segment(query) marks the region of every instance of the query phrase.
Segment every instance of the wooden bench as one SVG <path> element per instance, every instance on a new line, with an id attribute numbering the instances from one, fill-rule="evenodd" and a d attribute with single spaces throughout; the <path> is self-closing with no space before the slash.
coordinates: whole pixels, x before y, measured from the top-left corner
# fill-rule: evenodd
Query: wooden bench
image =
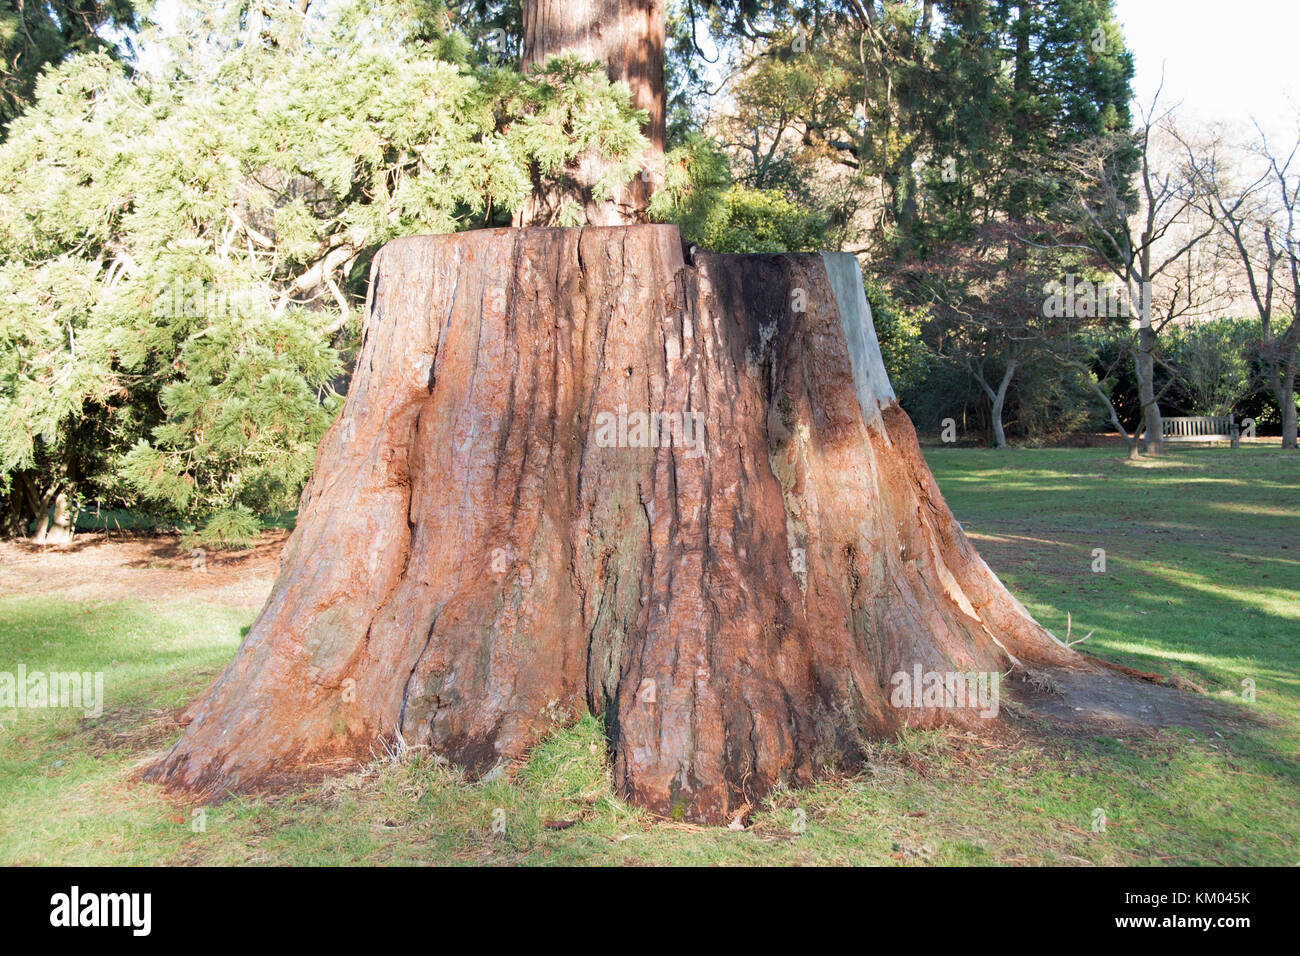
<path id="1" fill-rule="evenodd" d="M 1238 446 L 1239 432 L 1233 414 L 1223 416 L 1169 417 L 1162 419 L 1163 442 L 1207 442 L 1226 441 L 1231 442 L 1234 448 Z"/>

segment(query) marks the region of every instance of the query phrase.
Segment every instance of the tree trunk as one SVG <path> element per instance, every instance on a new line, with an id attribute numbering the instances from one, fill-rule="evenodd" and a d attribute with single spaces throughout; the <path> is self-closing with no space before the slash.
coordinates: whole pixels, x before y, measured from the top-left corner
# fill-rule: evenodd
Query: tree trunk
<path id="1" fill-rule="evenodd" d="M 1295 372 L 1283 368 L 1275 378 L 1274 395 L 1279 407 L 1281 421 L 1282 449 L 1297 449 L 1297 414 L 1295 402 Z"/>
<path id="2" fill-rule="evenodd" d="M 1015 7 L 1017 16 L 1011 31 L 1015 41 L 1013 88 L 1016 95 L 1013 108 L 1013 121 L 1009 128 L 1012 161 L 1018 165 L 1020 174 L 1013 177 L 1008 196 L 1008 215 L 1014 221 L 1022 221 L 1027 218 L 1029 192 L 1027 171 L 1023 165 L 1029 152 L 1031 119 L 1030 111 L 1033 100 L 1030 94 L 1033 58 L 1031 50 L 1033 27 L 1034 4 L 1029 0 L 1017 0 Z"/>
<path id="3" fill-rule="evenodd" d="M 1002 418 L 1005 401 L 1009 388 L 1018 364 L 1016 359 L 1009 359 L 1004 368 L 1004 373 L 995 391 L 986 380 L 982 368 L 971 363 L 970 367 L 977 381 L 990 401 L 990 421 L 993 434 L 994 447 L 1000 449 L 1008 448 Z"/>
<path id="4" fill-rule="evenodd" d="M 607 167 L 598 155 L 583 158 L 568 185 L 543 189 L 537 182 L 530 198 L 512 220 L 516 226 L 553 225 L 565 201 L 575 201 L 584 212 L 584 222 L 589 225 L 619 225 L 644 221 L 650 195 L 663 182 L 666 133 L 664 59 L 665 35 L 664 0 L 528 0 L 522 5 L 524 69 L 545 63 L 551 57 L 567 52 L 605 64 L 610 81 L 626 83 L 631 90 L 633 107 L 646 110 L 650 118 L 643 131 L 651 143 L 643 174 L 629 182 L 612 201 L 596 202 L 590 192 Z"/>
<path id="5" fill-rule="evenodd" d="M 1138 441 L 1142 428 L 1140 422 L 1133 435 L 1129 434 L 1121 421 L 1116 408 L 1110 397 L 1101 386 L 1100 382 L 1092 381 L 1090 386 L 1106 409 L 1112 424 L 1120 435 L 1125 439 L 1127 448 L 1127 457 L 1131 460 L 1139 458 L 1139 446 Z M 1072 363 L 1067 363 L 1083 372 L 1088 375 L 1088 370 L 1086 366 Z"/>
<path id="6" fill-rule="evenodd" d="M 24 479 L 26 489 L 35 518 L 31 539 L 31 543 L 44 546 L 47 542 L 47 536 L 52 525 L 51 520 L 51 506 L 60 493 L 57 483 L 42 494 L 38 494 L 34 484 L 30 480 Z"/>
<path id="7" fill-rule="evenodd" d="M 1007 449 L 1007 444 L 1004 428 L 1001 420 L 1002 402 L 1001 398 L 995 398 L 992 413 L 992 425 L 994 436 L 994 447 L 998 449 Z"/>
<path id="8" fill-rule="evenodd" d="M 846 254 L 699 256 L 688 265 L 673 225 L 620 228 L 502 229 L 395 240 L 374 261 L 361 350 L 342 415 L 324 438 L 270 599 L 230 665 L 186 715 L 187 732 L 148 775 L 172 786 L 211 794 L 259 787 L 292 772 L 321 773 L 367 759 L 384 739 L 425 746 L 478 774 L 521 756 L 551 726 L 587 709 L 604 717 L 618 790 L 653 811 L 705 822 L 732 819 L 778 785 L 808 782 L 820 768 L 858 766 L 866 739 L 909 725 L 977 724 L 982 714 L 936 697 L 904 709 L 890 695 L 900 673 L 1005 673 L 1028 662 L 1067 666 L 1085 662 L 1033 620 L 978 557 L 945 505 L 886 377 L 855 258 Z"/>
<path id="9" fill-rule="evenodd" d="M 1007 442 L 1003 422 L 1003 412 L 1008 389 L 1016 368 L 1016 362 L 1012 360 L 1008 362 L 996 393 L 992 393 L 992 406 L 991 415 L 996 448 L 1003 449 L 1007 448 Z"/>
<path id="10" fill-rule="evenodd" d="M 42 498 L 28 472 L 19 471 L 14 473 L 13 496 L 18 499 L 16 508 L 19 518 L 19 534 L 24 533 L 30 526 L 32 543 L 43 543 L 44 531 L 48 518 L 46 511 L 50 497 Z"/>
<path id="11" fill-rule="evenodd" d="M 44 531 L 42 544 L 68 545 L 72 542 L 74 530 L 66 492 L 61 490 L 55 496 L 53 503 L 48 529 Z"/>
<path id="12" fill-rule="evenodd" d="M 1163 451 L 1163 430 L 1161 413 L 1154 389 L 1154 356 L 1156 333 L 1147 323 L 1139 329 L 1139 343 L 1136 366 L 1140 404 L 1144 428 L 1143 451 L 1149 454 L 1158 455 Z"/>

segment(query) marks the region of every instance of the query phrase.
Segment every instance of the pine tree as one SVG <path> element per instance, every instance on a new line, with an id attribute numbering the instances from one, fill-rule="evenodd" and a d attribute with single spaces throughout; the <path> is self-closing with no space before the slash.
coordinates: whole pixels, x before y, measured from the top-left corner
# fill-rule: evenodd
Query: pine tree
<path id="1" fill-rule="evenodd" d="M 40 2 L 4 1 L 0 6 L 0 60 L 5 66 L 0 72 L 0 131 L 30 103 L 41 71 L 50 65 L 56 65 L 69 55 L 94 51 L 116 53 L 116 47 L 100 34 L 106 28 L 130 32 L 140 26 L 142 19 L 136 0 L 44 0 Z"/>

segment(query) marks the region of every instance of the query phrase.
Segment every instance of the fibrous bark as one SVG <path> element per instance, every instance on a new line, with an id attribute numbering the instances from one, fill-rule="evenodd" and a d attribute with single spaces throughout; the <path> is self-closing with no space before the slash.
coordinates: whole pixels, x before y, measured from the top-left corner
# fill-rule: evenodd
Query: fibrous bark
<path id="1" fill-rule="evenodd" d="M 902 725 L 979 721 L 972 708 L 892 706 L 891 679 L 901 672 L 1005 672 L 1027 662 L 1072 666 L 1082 660 L 1037 624 L 980 560 L 944 503 L 884 372 L 856 260 L 846 254 L 684 256 L 675 226 L 613 228 L 505 229 L 396 240 L 375 259 L 361 351 L 342 416 L 324 438 L 273 593 L 232 663 L 190 712 L 186 734 L 150 774 L 172 785 L 212 793 L 256 787 L 285 772 L 361 761 L 398 735 L 479 773 L 521 755 L 554 723 L 587 708 L 605 718 L 617 786 L 626 797 L 659 812 L 708 821 L 729 819 L 781 783 L 805 783 L 823 766 L 855 767 L 866 741 Z M 658 441 L 639 413 L 657 413 Z"/>

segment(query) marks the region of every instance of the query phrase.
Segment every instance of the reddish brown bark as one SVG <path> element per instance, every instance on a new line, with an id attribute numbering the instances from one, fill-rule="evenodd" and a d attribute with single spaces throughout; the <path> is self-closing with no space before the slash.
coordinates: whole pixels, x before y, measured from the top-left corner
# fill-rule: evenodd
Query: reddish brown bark
<path id="1" fill-rule="evenodd" d="M 585 157 L 572 172 L 568 182 L 544 188 L 537 182 L 531 197 L 513 219 L 516 226 L 552 225 L 564 202 L 574 200 L 583 210 L 586 225 L 620 225 L 644 221 L 651 193 L 662 184 L 666 135 L 664 59 L 665 31 L 664 0 L 530 0 L 522 5 L 524 69 L 543 64 L 553 56 L 568 53 L 604 64 L 610 81 L 626 83 L 631 90 L 633 107 L 646 110 L 649 118 L 643 130 L 650 143 L 643 174 L 630 181 L 612 201 L 596 202 L 590 197 L 591 187 L 601 178 L 606 166 L 598 156 Z"/>
<path id="2" fill-rule="evenodd" d="M 852 259 L 809 255 L 701 256 L 687 265 L 675 226 L 497 230 L 396 240 L 375 261 L 361 353 L 342 416 L 324 438 L 272 596 L 232 663 L 193 709 L 187 732 L 150 775 L 171 785 L 213 793 L 256 787 L 282 773 L 362 761 L 398 734 L 479 773 L 524 753 L 549 726 L 586 708 L 605 717 L 620 792 L 653 810 L 700 820 L 726 820 L 779 783 L 803 783 L 825 765 L 855 766 L 864 740 L 909 724 L 978 721 L 969 708 L 898 709 L 890 705 L 890 678 L 901 671 L 1009 671 L 1021 660 L 1071 666 L 1081 660 L 1035 623 L 979 558 L 950 514 L 923 460 L 910 421 L 891 398 Z M 703 445 L 682 436 L 659 447 L 609 447 L 608 417 L 625 409 L 700 415 Z"/>

